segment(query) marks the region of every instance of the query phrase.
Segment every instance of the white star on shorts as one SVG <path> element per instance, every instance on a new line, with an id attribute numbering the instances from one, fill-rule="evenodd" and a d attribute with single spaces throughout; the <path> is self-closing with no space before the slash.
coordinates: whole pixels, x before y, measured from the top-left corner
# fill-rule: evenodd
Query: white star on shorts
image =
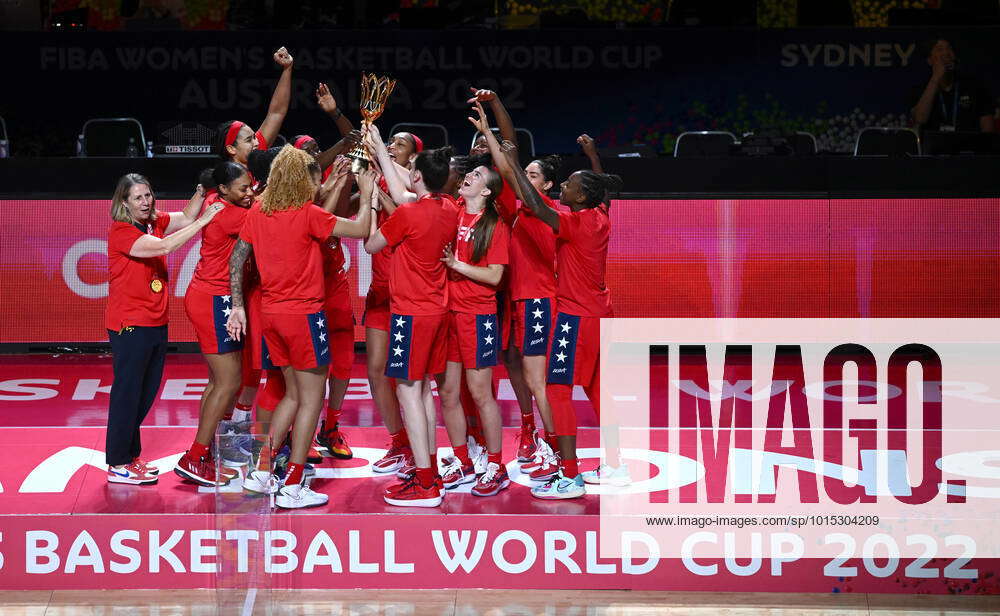
<path id="1" fill-rule="evenodd" d="M 541 319 L 543 317 L 543 313 L 541 310 L 537 309 L 532 312 L 532 316 L 537 319 Z"/>
<path id="2" fill-rule="evenodd" d="M 402 328 L 405 324 L 405 320 L 401 317 L 398 317 L 396 321 L 396 326 Z"/>
<path id="3" fill-rule="evenodd" d="M 231 300 L 231 296 L 229 295 L 223 295 L 225 296 L 221 296 L 224 303 L 229 303 Z"/>
<path id="4" fill-rule="evenodd" d="M 320 329 L 324 328 L 324 323 L 325 323 L 322 317 L 318 318 L 316 323 L 317 327 L 322 328 Z"/>
<path id="5" fill-rule="evenodd" d="M 223 312 L 224 316 L 228 317 L 231 313 L 231 309 L 229 308 L 224 308 Z"/>
<path id="6" fill-rule="evenodd" d="M 558 341 L 560 345 L 560 348 L 566 347 L 568 344 L 568 340 L 564 338 L 562 338 L 558 340 Z"/>
<path id="7" fill-rule="evenodd" d="M 403 341 L 404 337 L 402 333 L 398 332 L 394 333 L 395 342 L 399 342 Z"/>
<path id="8" fill-rule="evenodd" d="M 539 304 L 541 303 L 541 299 L 537 298 L 536 298 L 531 301 L 535 304 Z"/>
<path id="9" fill-rule="evenodd" d="M 320 333 L 318 337 L 321 342 L 325 342 L 326 340 L 326 334 L 324 333 Z"/>
<path id="10" fill-rule="evenodd" d="M 543 330 L 543 325 L 539 323 L 536 323 L 536 324 L 532 326 L 535 333 L 541 333 Z"/>
<path id="11" fill-rule="evenodd" d="M 493 340 L 493 337 L 491 336 L 486 336 L 488 337 L 484 337 L 484 341 L 487 345 L 491 345 Z"/>
<path id="12" fill-rule="evenodd" d="M 484 328 L 487 330 L 492 330 L 492 325 L 493 325 L 492 321 L 488 321 L 490 320 L 484 322 Z"/>
<path id="13" fill-rule="evenodd" d="M 394 356 L 401 356 L 403 352 L 403 349 L 399 347 L 395 347 L 393 348 Z"/>
<path id="14" fill-rule="evenodd" d="M 563 362 L 565 361 L 566 357 L 566 355 L 561 352 L 556 355 L 558 361 Z"/>
<path id="15" fill-rule="evenodd" d="M 571 329 L 570 323 L 566 322 L 568 323 L 563 323 L 561 327 L 563 332 L 564 332 L 568 333 Z"/>

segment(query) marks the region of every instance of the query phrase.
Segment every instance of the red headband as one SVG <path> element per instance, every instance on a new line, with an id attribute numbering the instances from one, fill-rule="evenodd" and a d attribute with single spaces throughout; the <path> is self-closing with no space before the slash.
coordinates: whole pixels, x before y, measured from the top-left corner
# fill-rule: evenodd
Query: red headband
<path id="1" fill-rule="evenodd" d="M 303 146 L 309 141 L 315 141 L 311 136 L 303 135 L 296 139 L 293 145 L 297 149 L 303 149 Z"/>
<path id="2" fill-rule="evenodd" d="M 412 133 L 409 133 L 414 141 L 415 150 L 418 154 L 424 149 L 424 145 L 422 140 L 416 135 Z"/>
<path id="3" fill-rule="evenodd" d="M 225 140 L 224 145 L 229 146 L 234 144 L 240 130 L 245 124 L 239 121 L 234 121 L 230 126 L 227 131 Z"/>

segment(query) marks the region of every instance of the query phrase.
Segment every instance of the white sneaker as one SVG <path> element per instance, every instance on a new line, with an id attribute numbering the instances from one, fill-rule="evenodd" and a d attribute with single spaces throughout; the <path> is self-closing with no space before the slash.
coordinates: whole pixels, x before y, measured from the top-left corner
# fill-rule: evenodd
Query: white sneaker
<path id="1" fill-rule="evenodd" d="M 279 487 L 277 479 L 273 474 L 266 471 L 259 470 L 255 470 L 247 475 L 243 482 L 243 489 L 247 491 L 263 494 L 275 494 Z"/>
<path id="2" fill-rule="evenodd" d="M 624 487 L 631 484 L 631 477 L 627 465 L 623 463 L 620 467 L 613 467 L 603 463 L 595 470 L 582 473 L 582 476 L 585 483 L 595 485 L 609 485 L 619 487 Z"/>
<path id="3" fill-rule="evenodd" d="M 325 505 L 328 501 L 328 496 L 325 494 L 318 493 L 301 484 L 282 485 L 275 498 L 275 505 L 282 508 L 291 509 L 313 507 Z"/>

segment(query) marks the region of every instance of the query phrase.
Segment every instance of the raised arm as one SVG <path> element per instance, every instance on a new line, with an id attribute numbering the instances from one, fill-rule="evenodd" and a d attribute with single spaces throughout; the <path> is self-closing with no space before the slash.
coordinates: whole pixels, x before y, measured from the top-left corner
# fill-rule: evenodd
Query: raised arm
<path id="1" fill-rule="evenodd" d="M 372 123 L 365 137 L 365 141 L 371 151 L 375 154 L 382 171 L 389 189 L 389 195 L 396 204 L 411 202 L 416 200 L 416 195 L 407 189 L 405 183 L 400 176 L 396 164 L 392 160 L 380 135 L 377 126 Z"/>
<path id="2" fill-rule="evenodd" d="M 328 86 L 324 83 L 319 83 L 316 92 L 317 102 L 320 108 L 334 120 L 342 137 L 346 137 L 350 133 L 355 130 L 351 122 L 338 107 L 335 99 L 330 92 Z"/>
<path id="3" fill-rule="evenodd" d="M 194 193 L 188 203 L 181 212 L 172 213 L 165 234 L 169 235 L 174 232 L 195 223 L 204 202 L 205 193 L 203 185 L 197 185 Z"/>
<path id="4" fill-rule="evenodd" d="M 252 245 L 242 239 L 238 239 L 230 256 L 229 265 L 231 305 L 231 311 L 226 326 L 227 332 L 236 340 L 240 340 L 247 328 L 246 317 L 244 307 L 244 298 L 242 289 L 244 268 L 244 264 L 253 252 Z"/>
<path id="5" fill-rule="evenodd" d="M 336 143 L 335 145 L 320 153 L 317 158 L 317 162 L 323 170 L 333 163 L 337 156 L 343 155 L 350 151 L 357 143 L 361 141 L 361 131 L 353 130 Z"/>
<path id="6" fill-rule="evenodd" d="M 371 229 L 372 207 L 360 207 L 357 218 L 353 219 L 338 217 L 332 235 L 342 237 L 363 239 L 368 237 Z M 360 188 L 362 205 L 371 203 L 375 174 L 371 169 L 358 174 L 357 179 Z"/>
<path id="7" fill-rule="evenodd" d="M 334 167 L 330 176 L 324 184 L 322 190 L 325 195 L 321 208 L 332 214 L 338 214 L 338 211 L 342 211 L 341 204 L 345 196 L 349 196 L 349 188 L 351 183 L 352 177 L 350 173 L 350 160 L 345 157 L 339 157 L 334 163 Z"/>
<path id="8" fill-rule="evenodd" d="M 164 256 L 174 251 L 191 239 L 202 229 L 206 226 L 223 207 L 222 203 L 214 203 L 198 218 L 191 224 L 163 238 L 159 238 L 148 234 L 143 235 L 134 242 L 129 252 L 130 256 L 141 258 Z"/>
<path id="9" fill-rule="evenodd" d="M 518 196 L 525 205 L 529 207 L 533 214 L 551 227 L 557 234 L 559 229 L 559 221 L 558 214 L 546 204 L 539 193 L 531 184 L 522 168 L 512 158 L 505 154 L 489 127 L 484 109 L 480 103 L 475 102 L 475 114 L 479 117 L 469 117 L 470 122 L 484 135 L 494 161 L 502 177 L 511 184 Z"/>
<path id="10" fill-rule="evenodd" d="M 590 161 L 592 170 L 596 173 L 603 173 L 603 170 L 594 139 L 586 134 L 582 134 L 577 138 L 577 142 Z"/>
<path id="11" fill-rule="evenodd" d="M 292 71 L 293 59 L 285 47 L 281 47 L 274 54 L 274 59 L 283 70 L 272 96 L 266 117 L 259 130 L 268 144 L 272 144 L 277 136 L 285 118 L 289 107 L 291 96 Z"/>
<path id="12" fill-rule="evenodd" d="M 502 140 L 510 141 L 516 143 L 516 132 L 511 117 L 502 103 L 498 95 L 494 91 L 483 89 L 470 88 L 474 96 L 468 100 L 470 104 L 476 102 L 488 102 L 495 117 L 500 134 Z"/>

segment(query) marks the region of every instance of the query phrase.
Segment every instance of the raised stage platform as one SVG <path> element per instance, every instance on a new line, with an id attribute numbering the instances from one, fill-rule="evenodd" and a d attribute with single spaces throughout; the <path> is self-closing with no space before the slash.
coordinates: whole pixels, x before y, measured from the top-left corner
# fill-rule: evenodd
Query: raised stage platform
<path id="1" fill-rule="evenodd" d="M 365 366 L 357 363 L 343 422 L 356 457 L 349 461 L 324 460 L 312 487 L 331 496 L 328 506 L 302 511 L 268 511 L 265 499 L 245 499 L 237 488 L 215 491 L 183 482 L 170 470 L 192 439 L 204 369 L 199 356 L 170 356 L 159 398 L 143 429 L 144 457 L 162 467 L 161 478 L 157 485 L 143 487 L 106 484 L 103 451 L 107 390 L 111 382 L 110 358 L 99 356 L 7 356 L 0 358 L 0 561 L 0 589 L 211 588 L 220 586 L 220 573 L 233 566 L 227 585 L 252 573 L 253 553 L 267 554 L 264 586 L 271 588 L 376 588 L 615 589 L 711 591 L 741 590 L 819 592 L 1000 593 L 1000 561 L 975 559 L 963 565 L 978 572 L 975 578 L 910 577 L 905 558 L 891 575 L 871 574 L 859 558 L 847 560 L 859 573 L 851 578 L 827 574 L 830 562 L 809 557 L 777 563 L 763 557 L 756 572 L 746 574 L 747 559 L 692 562 L 637 553 L 633 558 L 613 560 L 598 556 L 600 487 L 581 499 L 545 503 L 533 498 L 515 462 L 508 465 L 514 483 L 497 497 L 477 498 L 465 487 L 449 492 L 440 509 L 411 509 L 387 506 L 380 495 L 392 478 L 373 474 L 369 463 L 384 454 L 388 436 L 378 424 L 363 376 Z M 583 468 L 597 465 L 599 434 L 588 401 L 576 400 L 583 427 L 579 436 Z M 518 410 L 502 373 L 500 391 L 507 459 L 514 453 Z M 624 452 L 631 465 L 648 464 L 645 453 Z M 945 569 L 949 559 L 934 559 L 929 566 Z M 438 446 L 448 445 L 444 430 L 439 427 Z M 700 568 L 716 564 L 713 574 Z"/>

